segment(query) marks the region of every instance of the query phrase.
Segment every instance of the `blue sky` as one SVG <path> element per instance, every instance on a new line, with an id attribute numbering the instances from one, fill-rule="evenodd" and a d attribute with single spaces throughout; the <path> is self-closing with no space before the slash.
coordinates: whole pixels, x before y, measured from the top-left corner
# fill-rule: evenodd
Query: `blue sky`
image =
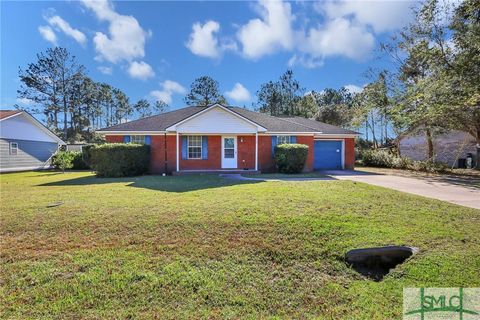
<path id="1" fill-rule="evenodd" d="M 150 100 L 162 99 L 174 109 L 184 106 L 183 97 L 196 77 L 208 75 L 219 81 L 221 90 L 232 105 L 249 106 L 256 100 L 255 93 L 263 82 L 276 79 L 288 68 L 293 69 L 295 76 L 307 90 L 321 90 L 327 87 L 337 88 L 344 86 L 357 90 L 368 81 L 364 75 L 369 67 L 389 67 L 388 61 L 376 59 L 376 51 L 380 42 L 385 41 L 411 18 L 410 7 L 412 3 L 405 1 L 335 1 L 331 2 L 229 1 L 178 2 L 164 1 L 124 1 L 114 2 L 106 1 L 31 1 L 1 1 L 1 109 L 10 109 L 15 103 L 26 104 L 30 102 L 17 99 L 16 92 L 19 86 L 18 69 L 34 61 L 37 53 L 55 45 L 68 48 L 87 69 L 91 79 L 108 83 L 123 90 L 133 102 L 145 97 Z"/>

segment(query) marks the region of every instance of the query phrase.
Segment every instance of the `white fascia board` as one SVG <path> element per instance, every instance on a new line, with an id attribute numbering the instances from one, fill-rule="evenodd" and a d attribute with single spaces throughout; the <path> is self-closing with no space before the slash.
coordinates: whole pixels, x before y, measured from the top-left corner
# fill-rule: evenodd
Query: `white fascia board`
<path id="1" fill-rule="evenodd" d="M 167 132 L 165 131 L 97 131 L 96 133 L 100 134 L 101 135 L 163 135 Z"/>
<path id="2" fill-rule="evenodd" d="M 232 111 L 225 107 L 219 104 L 215 104 L 211 106 L 175 124 L 167 128 L 166 127 L 166 131 L 176 131 L 176 127 L 197 117 L 201 115 L 202 114 L 207 112 L 213 108 L 217 107 L 222 109 L 227 112 L 235 116 L 256 127 L 258 131 L 267 131 L 267 129 L 248 119 L 233 111 Z"/>
<path id="3" fill-rule="evenodd" d="M 28 113 L 29 112 L 22 111 L 21 113 L 17 113 L 23 115 L 33 124 L 39 128 L 52 138 L 59 144 L 64 145 L 66 145 L 66 143 L 62 140 L 45 126 L 38 120 Z"/>
<path id="4" fill-rule="evenodd" d="M 259 135 L 267 136 L 284 135 L 303 135 L 312 136 L 319 133 L 309 132 L 267 132 Z"/>
<path id="5" fill-rule="evenodd" d="M 2 121 L 12 118 L 21 114 L 22 114 L 22 111 L 16 113 L 1 119 L 0 120 L 1 121 Z"/>
<path id="6" fill-rule="evenodd" d="M 323 139 L 321 138 L 329 139 L 340 138 L 338 139 L 347 138 L 355 138 L 359 135 L 357 134 L 321 134 L 316 133 L 314 137 L 316 138 L 314 139 Z"/>

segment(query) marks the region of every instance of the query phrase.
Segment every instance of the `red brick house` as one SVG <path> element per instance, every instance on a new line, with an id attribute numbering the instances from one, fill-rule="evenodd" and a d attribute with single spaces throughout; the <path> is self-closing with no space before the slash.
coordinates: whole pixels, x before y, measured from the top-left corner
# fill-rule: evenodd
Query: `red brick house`
<path id="1" fill-rule="evenodd" d="M 206 107 L 192 106 L 98 130 L 110 142 L 133 142 L 149 144 L 151 148 L 151 173 L 169 173 L 199 171 L 247 170 L 267 172 L 275 171 L 273 152 L 275 146 L 282 143 L 298 143 L 308 145 L 309 152 L 304 171 L 323 169 L 354 169 L 354 139 L 359 133 L 316 121 L 298 117 L 275 117 L 242 108 L 216 104 Z"/>

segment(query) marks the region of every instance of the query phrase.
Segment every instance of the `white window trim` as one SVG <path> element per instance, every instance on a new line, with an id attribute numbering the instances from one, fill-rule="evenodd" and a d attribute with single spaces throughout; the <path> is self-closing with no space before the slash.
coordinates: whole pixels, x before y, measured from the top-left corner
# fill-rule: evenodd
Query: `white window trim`
<path id="1" fill-rule="evenodd" d="M 145 144 L 145 140 L 146 136 L 144 135 L 130 135 L 130 143 Z M 134 136 L 135 137 L 143 137 L 143 142 L 137 142 L 133 141 Z"/>
<path id="2" fill-rule="evenodd" d="M 9 154 L 12 155 L 18 155 L 18 143 L 16 142 L 10 142 L 9 145 Z M 15 149 L 15 153 L 12 152 L 13 149 Z M 15 147 L 12 146 L 15 145 Z"/>
<path id="3" fill-rule="evenodd" d="M 284 144 L 291 144 L 291 136 L 289 135 L 277 135 L 277 145 Z M 286 142 L 281 143 L 279 142 L 279 138 L 281 137 L 288 137 L 288 142 L 284 143 Z"/>
<path id="4" fill-rule="evenodd" d="M 187 159 L 196 160 L 200 160 L 202 159 L 203 151 L 203 136 L 195 135 L 188 135 L 187 138 Z M 192 146 L 192 148 L 196 148 L 200 147 L 200 157 L 196 158 L 191 158 L 190 155 L 189 149 L 191 146 L 189 145 L 190 139 L 190 137 L 200 137 L 200 146 Z"/>

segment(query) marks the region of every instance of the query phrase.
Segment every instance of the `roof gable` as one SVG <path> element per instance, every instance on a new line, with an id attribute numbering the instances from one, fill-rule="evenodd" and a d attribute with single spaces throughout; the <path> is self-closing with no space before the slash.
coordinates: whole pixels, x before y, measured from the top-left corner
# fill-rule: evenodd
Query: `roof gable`
<path id="1" fill-rule="evenodd" d="M 0 110 L 0 120 L 3 120 L 19 114 L 22 112 L 19 110 Z"/>
<path id="2" fill-rule="evenodd" d="M 39 121 L 28 113 L 24 111 L 19 111 L 1 119 L 2 123 L 0 137 L 21 140 L 44 141 L 52 141 L 61 144 L 66 144 L 61 139 L 52 132 Z"/>
<path id="3" fill-rule="evenodd" d="M 247 118 L 219 104 L 215 104 L 167 128 L 166 131 L 175 131 L 183 133 L 252 133 L 260 131 L 266 131 L 266 128 L 261 126 Z"/>
<path id="4" fill-rule="evenodd" d="M 126 134 L 130 133 L 143 134 L 148 134 L 163 133 L 167 131 L 175 131 L 177 126 L 183 128 L 184 132 L 206 133 L 236 133 L 231 126 L 227 128 L 224 125 L 220 131 L 219 126 L 231 121 L 237 125 L 239 124 L 244 126 L 242 133 L 255 132 L 278 133 L 303 133 L 319 135 L 359 135 L 356 132 L 313 120 L 297 117 L 276 117 L 243 108 L 230 106 L 226 107 L 219 104 L 216 104 L 208 107 L 193 106 L 180 109 L 157 115 L 136 120 L 102 129 L 98 131 L 105 134 Z M 217 116 L 221 116 L 209 121 L 201 116 L 205 113 L 216 108 L 225 112 Z M 186 126 L 181 126 L 189 121 L 191 127 L 203 119 L 208 126 L 195 129 L 191 128 L 187 131 Z M 257 131 L 252 131 L 251 125 L 255 127 Z M 200 118 L 194 121 L 198 117 Z"/>

